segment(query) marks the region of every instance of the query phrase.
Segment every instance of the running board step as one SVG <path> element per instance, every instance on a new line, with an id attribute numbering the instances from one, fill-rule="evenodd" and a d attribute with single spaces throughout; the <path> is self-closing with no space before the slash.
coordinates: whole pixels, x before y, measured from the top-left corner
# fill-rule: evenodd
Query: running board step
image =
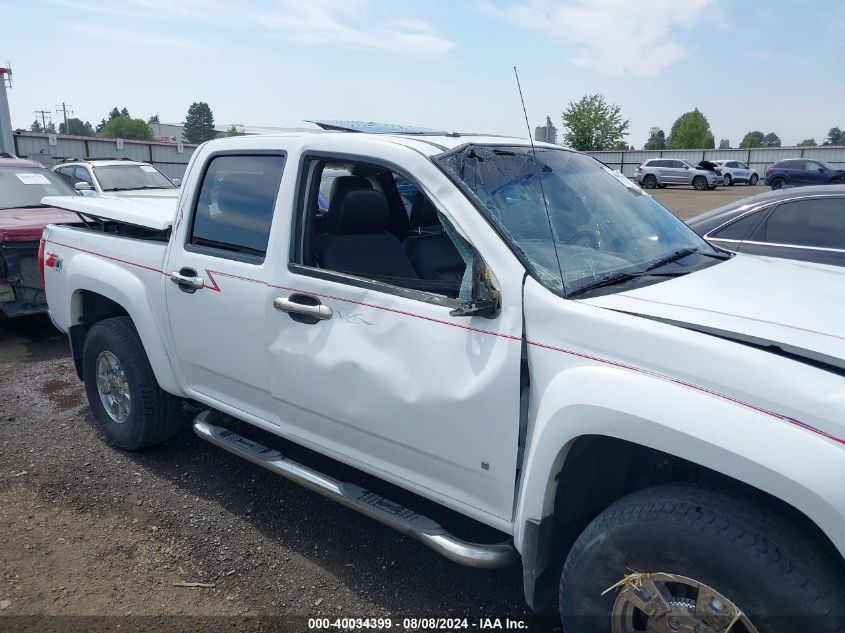
<path id="1" fill-rule="evenodd" d="M 435 521 L 397 503 L 391 501 L 355 484 L 340 481 L 288 459 L 280 452 L 243 437 L 211 422 L 218 418 L 216 412 L 204 411 L 198 415 L 193 424 L 194 430 L 199 437 L 232 453 L 325 496 L 416 539 L 454 562 L 478 568 L 495 568 L 507 566 L 517 560 L 517 554 L 511 543 L 481 544 L 464 541 L 449 533 Z"/>

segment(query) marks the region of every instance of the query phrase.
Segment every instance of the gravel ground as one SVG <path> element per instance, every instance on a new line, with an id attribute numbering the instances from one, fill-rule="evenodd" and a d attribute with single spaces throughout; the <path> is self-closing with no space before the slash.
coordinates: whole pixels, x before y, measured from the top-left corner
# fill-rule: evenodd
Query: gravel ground
<path id="1" fill-rule="evenodd" d="M 680 218 L 686 220 L 706 211 L 731 203 L 737 200 L 771 190 L 768 186 L 750 186 L 738 184 L 730 187 L 719 187 L 715 190 L 697 191 L 690 187 L 668 187 L 664 189 L 655 189 L 647 191 L 652 195 L 662 204 Z"/>
<path id="2" fill-rule="evenodd" d="M 355 617 L 393 615 L 526 616 L 519 567 L 491 571 L 469 569 L 450 562 L 414 541 L 204 442 L 186 431 L 165 446 L 139 453 L 125 453 L 109 447 L 98 436 L 63 337 L 43 317 L 0 322 L 0 629 L 13 622 L 23 631 L 26 621 L 7 616 L 172 615 L 235 616 L 301 615 Z M 212 587 L 176 587 L 179 582 L 208 583 Z M 154 619 L 148 627 L 160 628 Z"/>

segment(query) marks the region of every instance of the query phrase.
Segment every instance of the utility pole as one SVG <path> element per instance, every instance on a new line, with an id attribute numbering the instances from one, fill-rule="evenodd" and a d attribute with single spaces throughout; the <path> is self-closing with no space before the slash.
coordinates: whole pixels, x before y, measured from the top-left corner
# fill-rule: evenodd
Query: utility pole
<path id="1" fill-rule="evenodd" d="M 67 119 L 68 114 L 73 114 L 73 110 L 70 109 L 71 106 L 62 102 L 61 104 L 61 108 L 59 108 L 59 105 L 55 105 L 57 114 L 61 112 L 63 115 L 65 128 L 65 134 L 69 133 L 68 132 Z"/>
<path id="2" fill-rule="evenodd" d="M 11 119 L 7 94 L 7 86 L 11 89 L 11 79 L 12 71 L 7 61 L 5 67 L 0 67 L 0 152 L 8 153 L 13 155 L 15 152 L 12 134 Z"/>
<path id="3" fill-rule="evenodd" d="M 40 115 L 42 119 L 42 130 L 46 132 L 46 118 L 49 113 L 50 115 L 50 111 L 44 110 L 37 110 L 33 112 L 37 115 Z"/>

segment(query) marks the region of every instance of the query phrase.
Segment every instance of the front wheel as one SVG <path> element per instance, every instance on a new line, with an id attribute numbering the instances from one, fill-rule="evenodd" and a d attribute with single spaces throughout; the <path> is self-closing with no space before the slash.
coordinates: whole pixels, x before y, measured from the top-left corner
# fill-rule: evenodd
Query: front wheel
<path id="1" fill-rule="evenodd" d="M 759 178 L 757 174 L 752 174 L 748 182 L 749 186 L 756 186 L 758 182 Z"/>
<path id="2" fill-rule="evenodd" d="M 96 423 L 109 443 L 124 450 L 136 450 L 163 442 L 170 437 L 180 428 L 176 421 L 179 407 L 179 399 L 165 392 L 159 387 L 137 331 L 129 317 L 116 317 L 99 321 L 88 330 L 83 349 L 83 378 L 87 397 Z"/>
<path id="3" fill-rule="evenodd" d="M 724 184 L 727 186 L 731 186 L 734 184 L 733 181 L 732 176 L 729 174 L 725 174 L 724 177 Z"/>
<path id="4" fill-rule="evenodd" d="M 707 179 L 703 176 L 697 176 L 692 180 L 693 187 L 697 190 L 702 191 L 708 189 L 708 184 Z"/>
<path id="5" fill-rule="evenodd" d="M 672 632 L 793 633 L 800 631 L 831 633 L 845 628 L 845 574 L 842 562 L 822 551 L 792 520 L 755 499 L 695 486 L 672 484 L 642 490 L 622 498 L 596 517 L 579 537 L 566 559 L 560 582 L 560 612 L 566 633 L 668 633 Z"/>

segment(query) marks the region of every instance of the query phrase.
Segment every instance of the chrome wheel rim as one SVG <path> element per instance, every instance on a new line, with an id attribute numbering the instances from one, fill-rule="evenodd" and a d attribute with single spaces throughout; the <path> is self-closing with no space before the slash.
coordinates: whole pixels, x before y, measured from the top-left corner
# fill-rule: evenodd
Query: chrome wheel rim
<path id="1" fill-rule="evenodd" d="M 131 407 L 131 397 L 125 371 L 116 356 L 111 351 L 103 351 L 98 355 L 96 365 L 97 387 L 101 402 L 106 412 L 114 423 L 121 424 L 128 419 Z"/>
<path id="2" fill-rule="evenodd" d="M 720 633 L 728 631 L 732 633 L 759 633 L 745 614 L 729 599 L 714 589 L 696 580 L 682 576 L 664 573 L 632 574 L 621 585 L 612 609 L 612 633 Z"/>

